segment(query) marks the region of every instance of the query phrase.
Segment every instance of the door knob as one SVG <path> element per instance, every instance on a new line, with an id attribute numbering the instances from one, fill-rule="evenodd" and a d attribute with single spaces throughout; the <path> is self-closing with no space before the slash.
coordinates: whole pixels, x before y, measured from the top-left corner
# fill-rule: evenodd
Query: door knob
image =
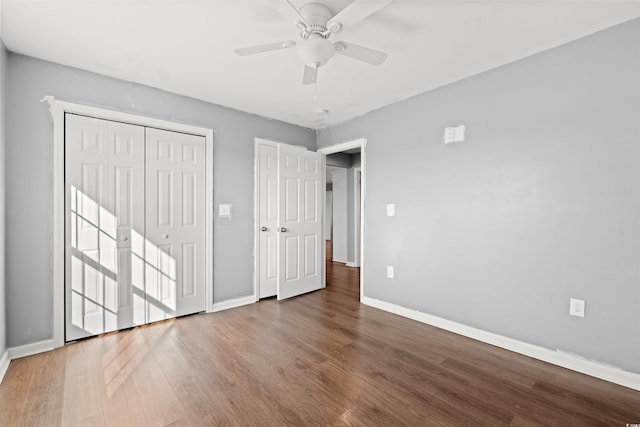
<path id="1" fill-rule="evenodd" d="M 284 227 L 280 227 L 279 231 L 281 232 L 285 232 L 288 230 Z"/>
<path id="2" fill-rule="evenodd" d="M 169 237 L 169 235 L 167 234 L 163 234 L 163 238 L 166 239 L 170 238 Z"/>
<path id="3" fill-rule="evenodd" d="M 268 230 L 267 227 L 263 226 L 262 228 L 261 226 L 261 231 L 265 232 L 266 231 Z"/>
<path id="4" fill-rule="evenodd" d="M 126 242 L 128 239 L 128 237 L 126 236 L 122 236 L 121 238 L 121 242 L 122 241 Z"/>

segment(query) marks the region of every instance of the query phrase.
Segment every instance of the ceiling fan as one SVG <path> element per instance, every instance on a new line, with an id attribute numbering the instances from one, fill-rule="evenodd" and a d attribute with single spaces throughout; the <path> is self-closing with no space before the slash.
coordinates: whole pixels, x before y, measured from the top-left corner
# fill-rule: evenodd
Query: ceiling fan
<path id="1" fill-rule="evenodd" d="M 300 30 L 300 38 L 298 42 L 291 40 L 235 49 L 235 53 L 240 56 L 244 56 L 296 47 L 298 55 L 305 65 L 303 77 L 303 84 L 316 84 L 318 68 L 325 65 L 335 53 L 378 66 L 384 62 L 388 55 L 383 52 L 343 41 L 332 42 L 328 40 L 333 34 L 338 33 L 341 29 L 354 25 L 389 4 L 393 0 L 355 0 L 344 9 L 334 16 L 331 10 L 323 4 L 312 2 L 306 4 L 298 9 L 288 0 L 270 0 L 274 7 L 286 18 L 292 20 Z"/>

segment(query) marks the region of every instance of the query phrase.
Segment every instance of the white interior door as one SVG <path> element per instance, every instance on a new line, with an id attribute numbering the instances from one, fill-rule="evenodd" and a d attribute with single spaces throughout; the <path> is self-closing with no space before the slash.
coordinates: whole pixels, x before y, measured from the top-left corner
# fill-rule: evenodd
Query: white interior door
<path id="1" fill-rule="evenodd" d="M 324 194 L 324 185 L 321 154 L 296 147 L 280 144 L 278 148 L 279 156 L 279 173 L 278 192 L 279 212 L 278 265 L 279 263 L 277 294 L 279 300 L 320 289 L 322 285 L 321 253 L 324 242 L 322 234 L 322 198 Z"/>
<path id="2" fill-rule="evenodd" d="M 258 196 L 259 258 L 258 276 L 259 298 L 271 297 L 277 294 L 278 264 L 277 260 L 278 251 L 278 149 L 275 144 L 258 143 L 257 147 L 258 165 Z"/>
<path id="3" fill-rule="evenodd" d="M 136 324 L 133 302 L 132 249 L 132 235 L 144 233 L 144 127 L 67 114 L 65 118 L 65 263 L 66 337 L 67 341 L 129 327 Z"/>
<path id="4" fill-rule="evenodd" d="M 194 313 L 205 310 L 205 205 L 205 137 L 150 128 L 146 128 L 146 195 L 147 219 L 144 246 L 145 305 L 148 322 Z"/>

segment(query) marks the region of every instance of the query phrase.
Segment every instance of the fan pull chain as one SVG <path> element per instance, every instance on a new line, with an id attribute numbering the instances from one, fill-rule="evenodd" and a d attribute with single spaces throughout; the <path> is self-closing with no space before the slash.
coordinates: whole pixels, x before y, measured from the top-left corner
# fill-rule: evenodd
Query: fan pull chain
<path id="1" fill-rule="evenodd" d="M 314 84 L 314 100 L 318 101 L 318 67 L 317 65 L 313 68 L 315 68 L 315 72 L 316 76 Z"/>

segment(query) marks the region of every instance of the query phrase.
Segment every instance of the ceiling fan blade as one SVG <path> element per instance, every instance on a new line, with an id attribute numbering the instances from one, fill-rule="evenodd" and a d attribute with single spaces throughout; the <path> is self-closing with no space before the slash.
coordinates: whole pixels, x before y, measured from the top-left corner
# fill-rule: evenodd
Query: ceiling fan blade
<path id="1" fill-rule="evenodd" d="M 272 43 L 266 44 L 234 49 L 234 52 L 240 56 L 244 56 L 256 54 L 266 52 L 291 48 L 296 45 L 295 41 L 286 41 L 282 42 Z"/>
<path id="2" fill-rule="evenodd" d="M 317 68 L 318 67 L 314 68 L 307 66 L 305 66 L 303 77 L 303 85 L 306 85 L 315 83 L 317 79 Z"/>
<path id="3" fill-rule="evenodd" d="M 388 56 L 386 53 L 347 42 L 340 41 L 335 43 L 334 44 L 336 53 L 374 65 L 380 66 L 385 61 Z"/>
<path id="4" fill-rule="evenodd" d="M 301 22 L 308 26 L 308 23 L 304 17 L 296 7 L 288 0 L 268 0 L 271 5 L 286 19 L 294 23 Z"/>
<path id="5" fill-rule="evenodd" d="M 334 17 L 328 21 L 327 26 L 330 31 L 335 32 L 339 31 L 341 28 L 350 26 L 355 24 L 381 9 L 393 1 L 394 0 L 354 0 L 354 1 Z"/>

